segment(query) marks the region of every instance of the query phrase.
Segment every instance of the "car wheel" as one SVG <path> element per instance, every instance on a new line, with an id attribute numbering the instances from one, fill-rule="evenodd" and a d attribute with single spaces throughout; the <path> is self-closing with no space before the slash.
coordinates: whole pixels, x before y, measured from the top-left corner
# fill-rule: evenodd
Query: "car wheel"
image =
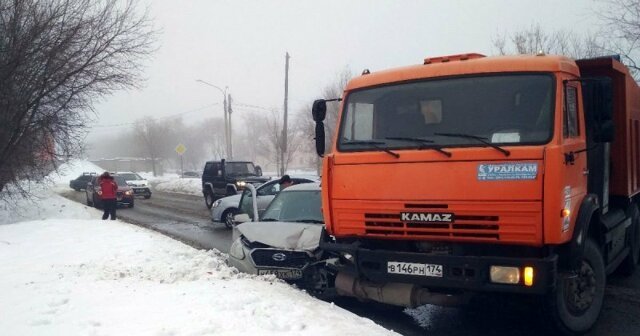
<path id="1" fill-rule="evenodd" d="M 133 199 L 130 204 L 129 203 L 128 208 L 134 208 L 134 204 Z"/>
<path id="2" fill-rule="evenodd" d="M 206 192 L 204 196 L 205 196 L 205 203 L 208 209 L 211 209 L 212 206 L 214 201 L 214 198 L 211 192 Z"/>
<path id="3" fill-rule="evenodd" d="M 93 195 L 92 202 L 95 208 L 98 209 L 102 209 L 102 205 L 100 201 L 96 199 L 95 195 Z"/>
<path id="4" fill-rule="evenodd" d="M 630 249 L 629 253 L 620 266 L 619 271 L 625 276 L 631 276 L 636 270 L 640 261 L 640 212 L 635 204 L 632 204 L 627 211 L 627 215 L 632 221 L 630 228 L 629 226 L 630 233 L 629 242 L 628 242 Z"/>
<path id="5" fill-rule="evenodd" d="M 606 282 L 606 276 L 604 264 L 601 252 L 597 244 L 589 238 L 585 243 L 583 259 L 575 276 L 567 277 L 558 276 L 556 286 L 547 297 L 547 307 L 545 311 L 555 323 L 556 328 L 564 334 L 572 335 L 585 333 L 595 324 L 600 314 L 602 307 Z"/>
<path id="6" fill-rule="evenodd" d="M 223 212 L 222 217 L 223 222 L 227 228 L 231 229 L 234 225 L 234 217 L 238 212 L 238 210 L 234 208 L 229 208 Z"/>
<path id="7" fill-rule="evenodd" d="M 146 199 L 150 199 L 151 197 L 150 193 L 149 195 L 145 195 L 144 198 Z"/>
<path id="8" fill-rule="evenodd" d="M 75 191 L 78 192 L 81 190 L 78 188 L 74 188 Z"/>

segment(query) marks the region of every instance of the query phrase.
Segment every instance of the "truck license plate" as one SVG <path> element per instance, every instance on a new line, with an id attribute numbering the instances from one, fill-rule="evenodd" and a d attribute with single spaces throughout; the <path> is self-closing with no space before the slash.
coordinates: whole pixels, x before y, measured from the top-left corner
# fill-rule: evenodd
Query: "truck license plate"
<path id="1" fill-rule="evenodd" d="M 300 270 L 282 269 L 259 269 L 257 273 L 259 274 L 257 275 L 274 275 L 278 278 L 288 280 L 294 279 L 298 279 L 302 277 L 302 271 Z"/>
<path id="2" fill-rule="evenodd" d="M 387 272 L 391 274 L 415 275 L 419 276 L 438 277 L 443 277 L 443 269 L 442 265 L 434 264 L 415 263 L 411 263 L 392 261 L 387 262 Z"/>

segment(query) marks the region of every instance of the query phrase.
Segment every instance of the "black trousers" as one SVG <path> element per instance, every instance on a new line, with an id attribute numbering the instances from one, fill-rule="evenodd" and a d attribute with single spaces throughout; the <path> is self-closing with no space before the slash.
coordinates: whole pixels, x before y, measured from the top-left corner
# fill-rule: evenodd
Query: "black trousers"
<path id="1" fill-rule="evenodd" d="M 104 220 L 105 220 L 110 216 L 112 221 L 116 219 L 116 213 L 117 203 L 116 199 L 106 199 L 102 201 L 103 203 L 104 212 L 102 218 Z"/>

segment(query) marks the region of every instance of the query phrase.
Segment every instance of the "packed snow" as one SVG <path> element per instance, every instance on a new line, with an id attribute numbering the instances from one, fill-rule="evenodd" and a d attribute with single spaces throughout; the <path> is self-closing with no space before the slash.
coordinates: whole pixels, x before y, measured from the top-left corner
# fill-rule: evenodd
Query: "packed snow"
<path id="1" fill-rule="evenodd" d="M 155 232 L 116 220 L 101 221 L 99 211 L 57 196 L 51 188 L 42 190 L 41 198 L 35 202 L 22 200 L 11 206 L 4 205 L 0 210 L 0 289 L 3 294 L 0 303 L 0 335 L 252 335 L 391 335 L 395 333 L 329 303 L 312 298 L 307 294 L 272 277 L 257 277 L 240 273 L 225 264 L 226 255 L 215 250 L 205 251 L 197 250 Z M 87 166 L 77 165 L 58 178 L 60 185 L 82 170 Z"/>

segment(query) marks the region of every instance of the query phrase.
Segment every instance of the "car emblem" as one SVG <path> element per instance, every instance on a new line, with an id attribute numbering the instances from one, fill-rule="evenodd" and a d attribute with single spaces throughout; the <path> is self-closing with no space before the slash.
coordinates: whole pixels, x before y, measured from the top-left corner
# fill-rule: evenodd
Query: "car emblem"
<path id="1" fill-rule="evenodd" d="M 287 257 L 286 256 L 284 253 L 276 253 L 272 255 L 272 259 L 275 261 L 285 261 Z"/>

